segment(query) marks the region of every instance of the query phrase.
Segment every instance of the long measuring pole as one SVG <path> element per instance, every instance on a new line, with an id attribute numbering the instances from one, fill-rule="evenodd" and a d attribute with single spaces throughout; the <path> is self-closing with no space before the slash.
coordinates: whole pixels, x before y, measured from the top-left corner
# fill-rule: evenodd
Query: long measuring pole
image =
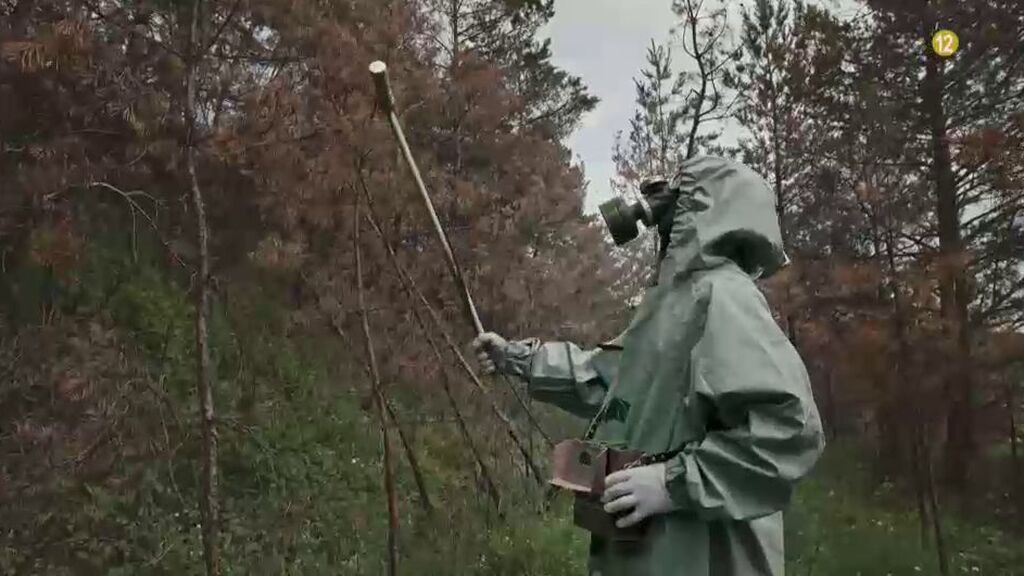
<path id="1" fill-rule="evenodd" d="M 446 233 L 442 226 L 409 146 L 398 118 L 394 97 L 390 84 L 386 63 L 376 60 L 368 67 L 375 82 L 379 105 L 386 114 L 407 165 L 412 172 L 418 191 L 431 219 L 434 228 L 443 249 L 445 258 L 458 290 L 467 316 L 478 335 L 485 333 L 464 277 L 456 260 Z"/>

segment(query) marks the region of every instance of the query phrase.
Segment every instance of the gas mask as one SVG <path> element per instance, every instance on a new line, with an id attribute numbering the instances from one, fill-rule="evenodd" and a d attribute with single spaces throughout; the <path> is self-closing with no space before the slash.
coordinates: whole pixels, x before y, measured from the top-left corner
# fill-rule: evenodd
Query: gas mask
<path id="1" fill-rule="evenodd" d="M 667 180 L 660 180 L 645 181 L 640 188 L 641 195 L 638 201 L 630 205 L 620 196 L 600 205 L 599 209 L 607 227 L 616 245 L 625 245 L 639 236 L 638 222 L 642 222 L 647 227 L 660 226 L 667 223 L 665 216 L 672 213 L 678 192 L 670 186 Z"/>

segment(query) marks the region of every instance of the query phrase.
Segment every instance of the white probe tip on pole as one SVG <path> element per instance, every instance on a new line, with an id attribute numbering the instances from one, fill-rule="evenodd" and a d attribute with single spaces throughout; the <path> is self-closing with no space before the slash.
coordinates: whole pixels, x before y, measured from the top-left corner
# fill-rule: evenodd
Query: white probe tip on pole
<path id="1" fill-rule="evenodd" d="M 375 61 L 369 65 L 369 70 L 374 80 L 376 86 L 378 105 L 383 109 L 385 113 L 392 113 L 395 109 L 395 100 L 390 85 L 387 72 L 387 65 L 381 61 Z"/>

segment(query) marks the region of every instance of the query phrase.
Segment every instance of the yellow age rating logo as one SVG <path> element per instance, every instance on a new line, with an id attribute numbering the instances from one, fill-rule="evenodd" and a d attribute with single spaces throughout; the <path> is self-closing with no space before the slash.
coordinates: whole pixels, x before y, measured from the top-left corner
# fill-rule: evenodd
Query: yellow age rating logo
<path id="1" fill-rule="evenodd" d="M 941 57 L 946 58 L 953 56 L 959 50 L 959 39 L 957 34 L 951 30 L 943 29 L 935 32 L 932 38 L 932 47 L 934 52 Z"/>

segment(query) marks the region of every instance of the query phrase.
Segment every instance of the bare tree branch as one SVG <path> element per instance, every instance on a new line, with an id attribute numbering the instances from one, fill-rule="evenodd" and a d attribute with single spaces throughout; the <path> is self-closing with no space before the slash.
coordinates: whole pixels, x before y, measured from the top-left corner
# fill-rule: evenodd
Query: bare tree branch
<path id="1" fill-rule="evenodd" d="M 381 381 L 366 309 L 363 282 L 363 274 L 360 241 L 360 232 L 361 224 L 358 197 L 354 211 L 353 246 L 355 257 L 358 303 L 362 312 L 361 319 L 365 348 L 371 373 L 374 399 L 378 414 L 382 447 L 382 463 L 389 521 L 388 528 L 388 576 L 396 576 L 398 568 L 398 542 L 399 520 L 397 501 L 391 458 L 389 433 L 387 427 Z"/>
<path id="2" fill-rule="evenodd" d="M 418 490 L 422 507 L 429 514 L 433 512 L 433 505 L 429 497 L 421 467 L 412 445 L 411 439 L 407 433 L 390 400 L 382 388 L 381 392 L 387 414 L 397 431 Z M 354 349 L 354 342 L 334 316 L 329 318 L 330 326 L 339 337 L 347 344 L 350 349 Z M 373 389 L 373 371 L 366 360 L 359 363 L 371 384 L 371 393 L 376 393 Z M 367 314 L 374 309 L 366 307 L 357 311 L 360 315 Z"/>
<path id="3" fill-rule="evenodd" d="M 446 343 L 473 384 L 488 400 L 493 413 L 504 423 L 510 439 L 523 456 L 538 484 L 544 484 L 544 477 L 517 432 L 512 420 L 498 404 L 489 389 L 480 379 L 464 357 L 439 316 L 416 285 L 414 281 L 405 271 L 399 262 L 393 246 L 388 242 L 375 217 L 371 224 L 385 248 L 406 292 L 414 301 L 418 301 L 421 308 L 427 312 L 436 330 L 440 331 Z M 359 175 L 359 184 L 368 205 L 369 214 L 373 214 L 372 198 L 360 170 Z"/>

